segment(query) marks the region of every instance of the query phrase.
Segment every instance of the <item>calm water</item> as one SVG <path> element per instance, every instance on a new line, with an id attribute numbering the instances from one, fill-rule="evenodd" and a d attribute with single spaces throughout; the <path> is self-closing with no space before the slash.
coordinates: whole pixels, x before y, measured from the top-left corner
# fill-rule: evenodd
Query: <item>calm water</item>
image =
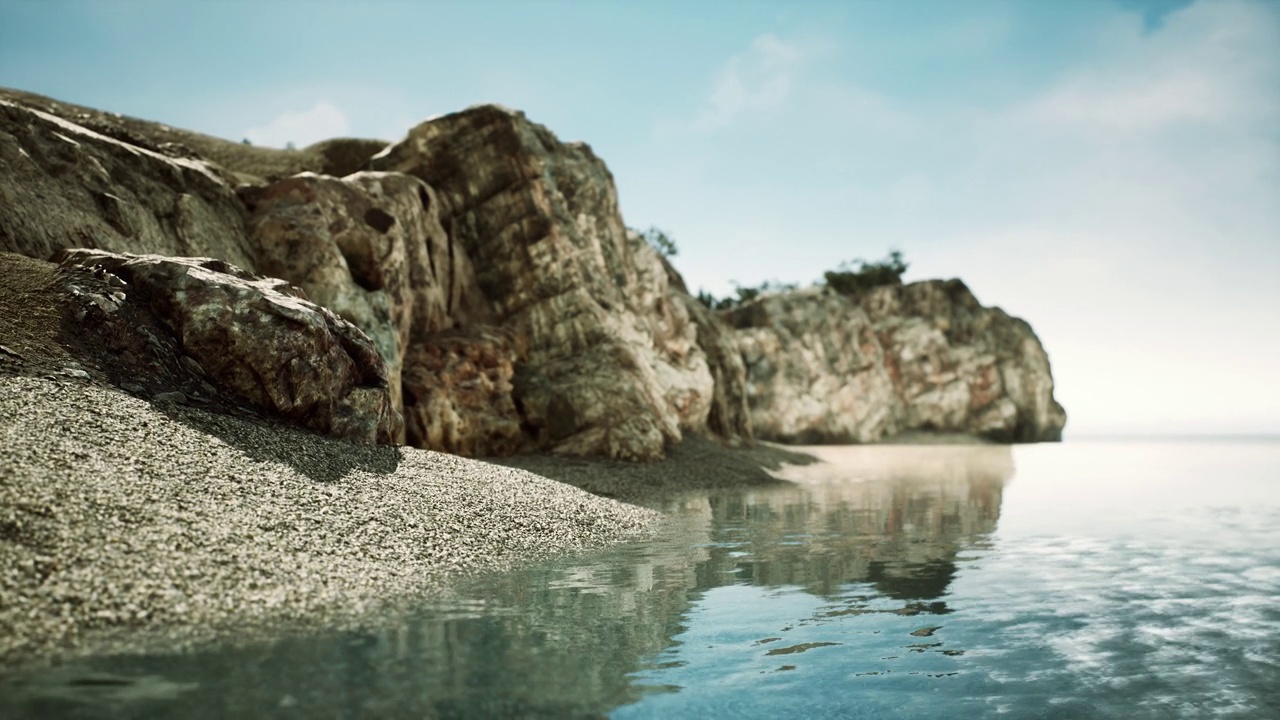
<path id="1" fill-rule="evenodd" d="M 671 501 L 672 528 L 653 542 L 474 582 L 463 589 L 469 600 L 430 605 L 372 631 L 288 638 L 247 648 L 193 655 L 101 658 L 34 675 L 0 679 L 0 717 L 269 717 L 968 718 L 974 717 L 1115 718 L 1224 717 L 1280 718 L 1280 442 L 1101 441 L 1025 447 L 827 448 L 837 465 L 792 469 L 796 487 L 694 495 Z"/>

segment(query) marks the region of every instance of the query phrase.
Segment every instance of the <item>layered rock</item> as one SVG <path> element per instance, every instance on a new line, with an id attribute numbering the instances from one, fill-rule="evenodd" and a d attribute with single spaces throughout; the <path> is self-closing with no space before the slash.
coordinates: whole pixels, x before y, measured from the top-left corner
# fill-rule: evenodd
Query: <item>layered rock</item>
<path id="1" fill-rule="evenodd" d="M 252 254 L 244 229 L 244 210 L 220 169 L 201 160 L 168 155 L 109 137 L 51 114 L 0 100 L 0 245 L 0 249 L 45 260 L 62 250 L 79 247 L 98 248 L 110 251 L 219 258 L 242 267 L 252 267 Z"/>
<path id="2" fill-rule="evenodd" d="M 7 101 L 57 117 L 122 143 L 163 155 L 193 159 L 199 158 L 217 165 L 218 171 L 228 176 L 234 185 L 239 182 L 258 184 L 271 182 L 305 172 L 344 176 L 360 170 L 371 156 L 387 146 L 388 142 L 374 139 L 338 138 L 321 141 L 301 149 L 284 149 L 251 145 L 170 126 L 160 123 L 64 102 L 33 93 L 0 87 L 0 101 Z"/>
<path id="3" fill-rule="evenodd" d="M 908 431 L 964 433 L 1006 442 L 1059 440 L 1066 414 L 1055 400 L 1047 355 L 1029 326 L 997 308 L 984 308 L 961 282 L 954 280 L 881 286 L 853 299 L 820 288 L 770 295 L 724 314 L 735 330 L 746 368 L 751 419 L 757 437 L 785 442 L 826 443 L 872 442 Z"/>
<path id="4" fill-rule="evenodd" d="M 419 179 L 396 173 L 358 173 L 342 179 L 305 172 L 262 188 L 243 189 L 240 194 L 253 213 L 248 228 L 260 272 L 301 286 L 311 300 L 330 309 L 368 334 L 386 362 L 392 400 L 397 412 L 403 413 L 401 382 L 409 349 L 428 341 L 432 334 L 466 323 L 484 322 L 488 315 L 487 305 L 477 288 L 467 255 L 454 251 L 439 222 L 432 190 Z M 422 444 L 424 436 L 410 435 L 410 444 Z"/>
<path id="5" fill-rule="evenodd" d="M 714 382 L 685 305 L 669 290 L 667 275 L 655 251 L 639 236 L 627 233 L 620 217 L 612 175 L 586 144 L 562 144 L 550 131 L 527 120 L 522 113 L 486 105 L 427 122 L 412 129 L 406 139 L 372 158 L 372 169 L 414 174 L 437 190 L 446 232 L 476 263 L 476 279 L 494 311 L 494 321 L 510 332 L 524 350 L 514 376 L 515 397 L 525 427 L 538 446 L 565 453 L 636 459 L 657 458 L 666 444 L 680 440 L 682 430 L 705 428 Z"/>
<path id="6" fill-rule="evenodd" d="M 904 425 L 909 429 L 949 431 L 955 429 L 1003 442 L 1060 441 L 1067 414 L 1053 396 L 1054 386 L 1047 353 L 1029 324 L 995 307 L 983 307 L 965 284 L 955 279 L 876 288 L 865 295 L 860 302 L 886 351 L 891 376 L 907 410 Z"/>
<path id="7" fill-rule="evenodd" d="M 817 290 L 770 296 L 727 313 L 713 313 L 689 296 L 681 276 L 640 236 L 624 228 L 612 175 L 586 144 L 561 142 L 547 129 L 504 107 L 481 106 L 422 123 L 398 144 L 338 138 L 297 152 L 258 148 L 0 88 L 0 249 L 44 259 L 73 247 L 174 256 L 117 262 L 148 284 L 147 294 L 203 303 L 190 319 L 175 310 L 164 316 L 184 345 L 185 324 L 196 323 L 191 340 L 217 369 L 212 378 L 264 408 L 324 432 L 394 441 L 462 454 L 495 455 L 530 449 L 641 460 L 656 458 L 687 432 L 805 442 L 866 442 L 913 430 L 963 432 L 1009 441 L 1056 439 L 1066 418 L 1053 396 L 1047 357 L 1027 324 L 979 304 L 959 282 L 877 288 L 853 299 Z M 255 358 L 237 372 L 215 349 L 223 341 L 208 318 L 266 327 L 279 359 Z M 319 351 L 313 369 L 295 356 Z M 303 296 L 314 302 L 298 320 Z M 382 365 L 361 353 L 374 347 Z"/>
<path id="8" fill-rule="evenodd" d="M 259 276 L 218 260 L 207 258 L 174 258 L 150 255 L 126 255 L 85 249 L 68 251 L 61 259 L 62 267 L 113 275 L 123 280 L 125 289 L 104 299 L 110 312 L 120 303 L 133 303 L 156 315 L 170 331 L 180 350 L 215 386 L 239 396 L 277 416 L 288 419 L 323 434 L 365 442 L 388 442 L 400 433 L 400 418 L 392 407 L 385 364 L 372 342 L 358 329 L 326 309 L 306 300 L 304 293 L 283 281 Z"/>

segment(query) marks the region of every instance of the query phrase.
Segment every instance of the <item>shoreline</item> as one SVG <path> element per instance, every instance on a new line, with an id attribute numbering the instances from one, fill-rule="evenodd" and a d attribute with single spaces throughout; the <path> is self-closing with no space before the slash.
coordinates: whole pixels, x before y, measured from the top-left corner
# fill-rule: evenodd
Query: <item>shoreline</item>
<path id="1" fill-rule="evenodd" d="M 682 492 L 792 485 L 825 461 L 820 447 L 789 447 L 763 441 L 731 447 L 695 434 L 669 449 L 665 459 L 647 463 L 539 454 L 477 460 L 402 446 L 356 445 L 260 418 L 216 413 L 190 406 L 147 402 L 107 384 L 55 375 L 0 374 L 0 578 L 0 673 L 19 672 L 91 655 L 181 650 L 213 643 L 236 644 L 325 628 L 358 627 L 432 599 L 447 599 L 456 580 L 651 537 L 663 527 L 662 501 Z M 975 441 L 914 437 L 900 446 Z"/>
<path id="2" fill-rule="evenodd" d="M 9 669 L 132 647 L 129 635 L 153 636 L 174 646 L 255 629 L 331 625 L 413 598 L 446 592 L 449 580 L 465 574 L 495 570 L 650 536 L 662 518 L 657 512 L 605 498 L 520 470 L 415 448 L 356 445 L 328 439 L 298 429 L 171 405 L 153 405 L 117 390 L 81 381 L 0 375 L 0 579 L 0 667 Z"/>
<path id="3" fill-rule="evenodd" d="M 813 460 L 775 445 L 727 448 L 713 440 L 691 436 L 660 462 L 638 463 L 530 454 L 484 461 L 411 448 L 351 444 L 264 420 L 217 414 L 187 406 L 149 403 L 108 385 L 69 378 L 0 375 L 0 586 L 0 672 L 20 671 L 86 656 L 245 641 L 326 627 L 357 626 L 373 617 L 447 595 L 454 580 L 652 537 L 665 517 L 647 505 L 681 490 L 788 484 L 766 470 Z"/>

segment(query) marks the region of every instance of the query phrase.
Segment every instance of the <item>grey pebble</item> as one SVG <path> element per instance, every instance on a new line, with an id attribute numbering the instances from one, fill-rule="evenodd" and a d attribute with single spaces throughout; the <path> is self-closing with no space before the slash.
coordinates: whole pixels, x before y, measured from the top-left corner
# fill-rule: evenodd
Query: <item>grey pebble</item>
<path id="1" fill-rule="evenodd" d="M 163 412 L 141 399 L 90 383 L 62 384 L 37 378 L 0 376 L 0 518 L 16 541 L 0 543 L 0 668 L 96 654 L 172 650 L 210 642 L 238 642 L 286 631 L 350 625 L 408 607 L 428 596 L 446 593 L 453 578 L 651 535 L 662 516 L 654 511 L 603 498 L 526 471 L 414 448 L 352 445 L 291 428 L 179 406 Z"/>
<path id="2" fill-rule="evenodd" d="M 153 402 L 159 404 L 168 404 L 185 405 L 187 402 L 187 396 L 183 393 L 179 391 L 173 391 L 158 393 L 151 398 Z"/>

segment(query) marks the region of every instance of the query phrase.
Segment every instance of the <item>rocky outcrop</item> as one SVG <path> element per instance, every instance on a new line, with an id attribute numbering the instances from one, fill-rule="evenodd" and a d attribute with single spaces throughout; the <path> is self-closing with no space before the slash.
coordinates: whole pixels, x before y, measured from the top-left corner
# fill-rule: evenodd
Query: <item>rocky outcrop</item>
<path id="1" fill-rule="evenodd" d="M 467 456 L 500 456 L 513 454 L 527 445 L 513 396 L 513 380 L 518 353 L 510 337 L 495 328 L 479 326 L 463 330 L 434 333 L 413 345 L 406 360 L 403 380 L 406 432 L 415 445 Z"/>
<path id="2" fill-rule="evenodd" d="M 523 114 L 494 106 L 482 106 L 429 121 L 412 129 L 406 139 L 372 158 L 372 169 L 410 173 L 426 181 L 439 194 L 442 220 L 451 239 L 476 261 L 476 280 L 493 310 L 495 323 L 510 332 L 524 351 L 514 373 L 515 398 L 525 428 L 537 446 L 564 453 L 636 459 L 658 458 L 666 444 L 680 440 L 682 431 L 705 429 L 713 391 L 712 376 L 685 304 L 669 291 L 667 275 L 655 251 L 639 236 L 627 233 L 620 217 L 612 175 L 586 144 L 562 144 L 548 129 L 528 121 Z"/>
<path id="3" fill-rule="evenodd" d="M 454 251 L 439 222 L 431 189 L 419 179 L 396 173 L 358 173 L 342 179 L 305 172 L 265 187 L 243 188 L 240 194 L 253 213 L 248 225 L 258 270 L 267 275 L 282 278 L 302 288 L 310 299 L 360 328 L 371 338 L 387 364 L 391 398 L 397 412 L 403 413 L 401 379 L 406 370 L 406 354 L 436 333 L 462 324 L 488 320 L 487 304 L 476 287 L 474 274 L 465 255 Z M 421 444 L 424 436 L 409 436 L 410 444 Z"/>
<path id="4" fill-rule="evenodd" d="M 193 367 L 218 387 L 241 397 L 268 412 L 324 434 L 365 442 L 388 442 L 400 433 L 400 419 L 391 405 L 385 364 L 370 340 L 354 326 L 308 300 L 302 292 L 280 280 L 263 278 L 216 259 L 126 255 L 84 249 L 68 251 L 61 259 L 62 266 L 120 278 L 120 289 L 97 303 L 104 311 L 115 312 L 124 302 L 143 306 L 161 320 Z"/>
<path id="5" fill-rule="evenodd" d="M 995 308 L 983 308 L 963 283 L 953 280 L 876 287 L 855 300 L 821 288 L 769 295 L 724 314 L 734 328 L 746 367 L 751 422 L 758 437 L 785 442 L 824 443 L 872 442 L 908 431 L 965 433 L 1003 442 L 1059 440 L 1066 414 L 1054 399 L 1048 357 L 1028 324 Z"/>
<path id="6" fill-rule="evenodd" d="M 313 172 L 341 177 L 362 169 L 370 157 L 389 145 L 387 141 L 371 139 L 338 138 L 321 141 L 301 149 L 284 149 L 252 145 L 173 127 L 160 123 L 64 102 L 33 93 L 0 87 L 0 101 L 6 101 L 51 115 L 122 143 L 163 155 L 192 159 L 202 159 L 216 165 L 216 169 L 230 178 L 233 186 L 237 183 L 263 184 L 286 178 L 302 172 Z"/>
<path id="7" fill-rule="evenodd" d="M 654 459 L 689 432 L 803 442 L 867 442 L 914 430 L 971 433 L 1002 441 L 1058 438 L 1066 417 L 1053 399 L 1047 357 L 1027 324 L 980 305 L 959 282 L 876 288 L 853 299 L 817 289 L 769 296 L 726 313 L 713 312 L 689 296 L 682 278 L 642 237 L 624 229 L 611 173 L 585 143 L 564 143 L 520 113 L 489 104 L 426 121 L 393 146 L 377 140 L 336 139 L 298 151 L 258 148 L 0 88 L 0 249 L 42 259 L 76 248 L 169 256 L 97 261 L 138 277 L 148 296 L 172 298 L 158 306 L 179 347 L 235 396 L 324 433 L 412 444 L 459 454 L 494 455 L 533 449 L 634 460 Z M 261 357 L 231 361 L 242 348 L 219 356 L 217 344 L 238 342 L 209 317 L 266 334 Z M 140 384 L 153 394 L 166 385 L 203 389 L 204 377 Z M 155 358 L 166 374 L 182 369 Z M 148 352 L 124 339 L 120 348 Z"/>
<path id="8" fill-rule="evenodd" d="M 244 209 L 231 188 L 223 171 L 201 160 L 168 155 L 115 139 L 50 114 L 0 100 L 0 246 L 1 250 L 46 260 L 61 250 L 78 247 L 97 248 L 115 252 L 153 253 L 162 255 L 216 257 L 243 267 L 252 267 L 252 255 L 244 229 Z"/>

